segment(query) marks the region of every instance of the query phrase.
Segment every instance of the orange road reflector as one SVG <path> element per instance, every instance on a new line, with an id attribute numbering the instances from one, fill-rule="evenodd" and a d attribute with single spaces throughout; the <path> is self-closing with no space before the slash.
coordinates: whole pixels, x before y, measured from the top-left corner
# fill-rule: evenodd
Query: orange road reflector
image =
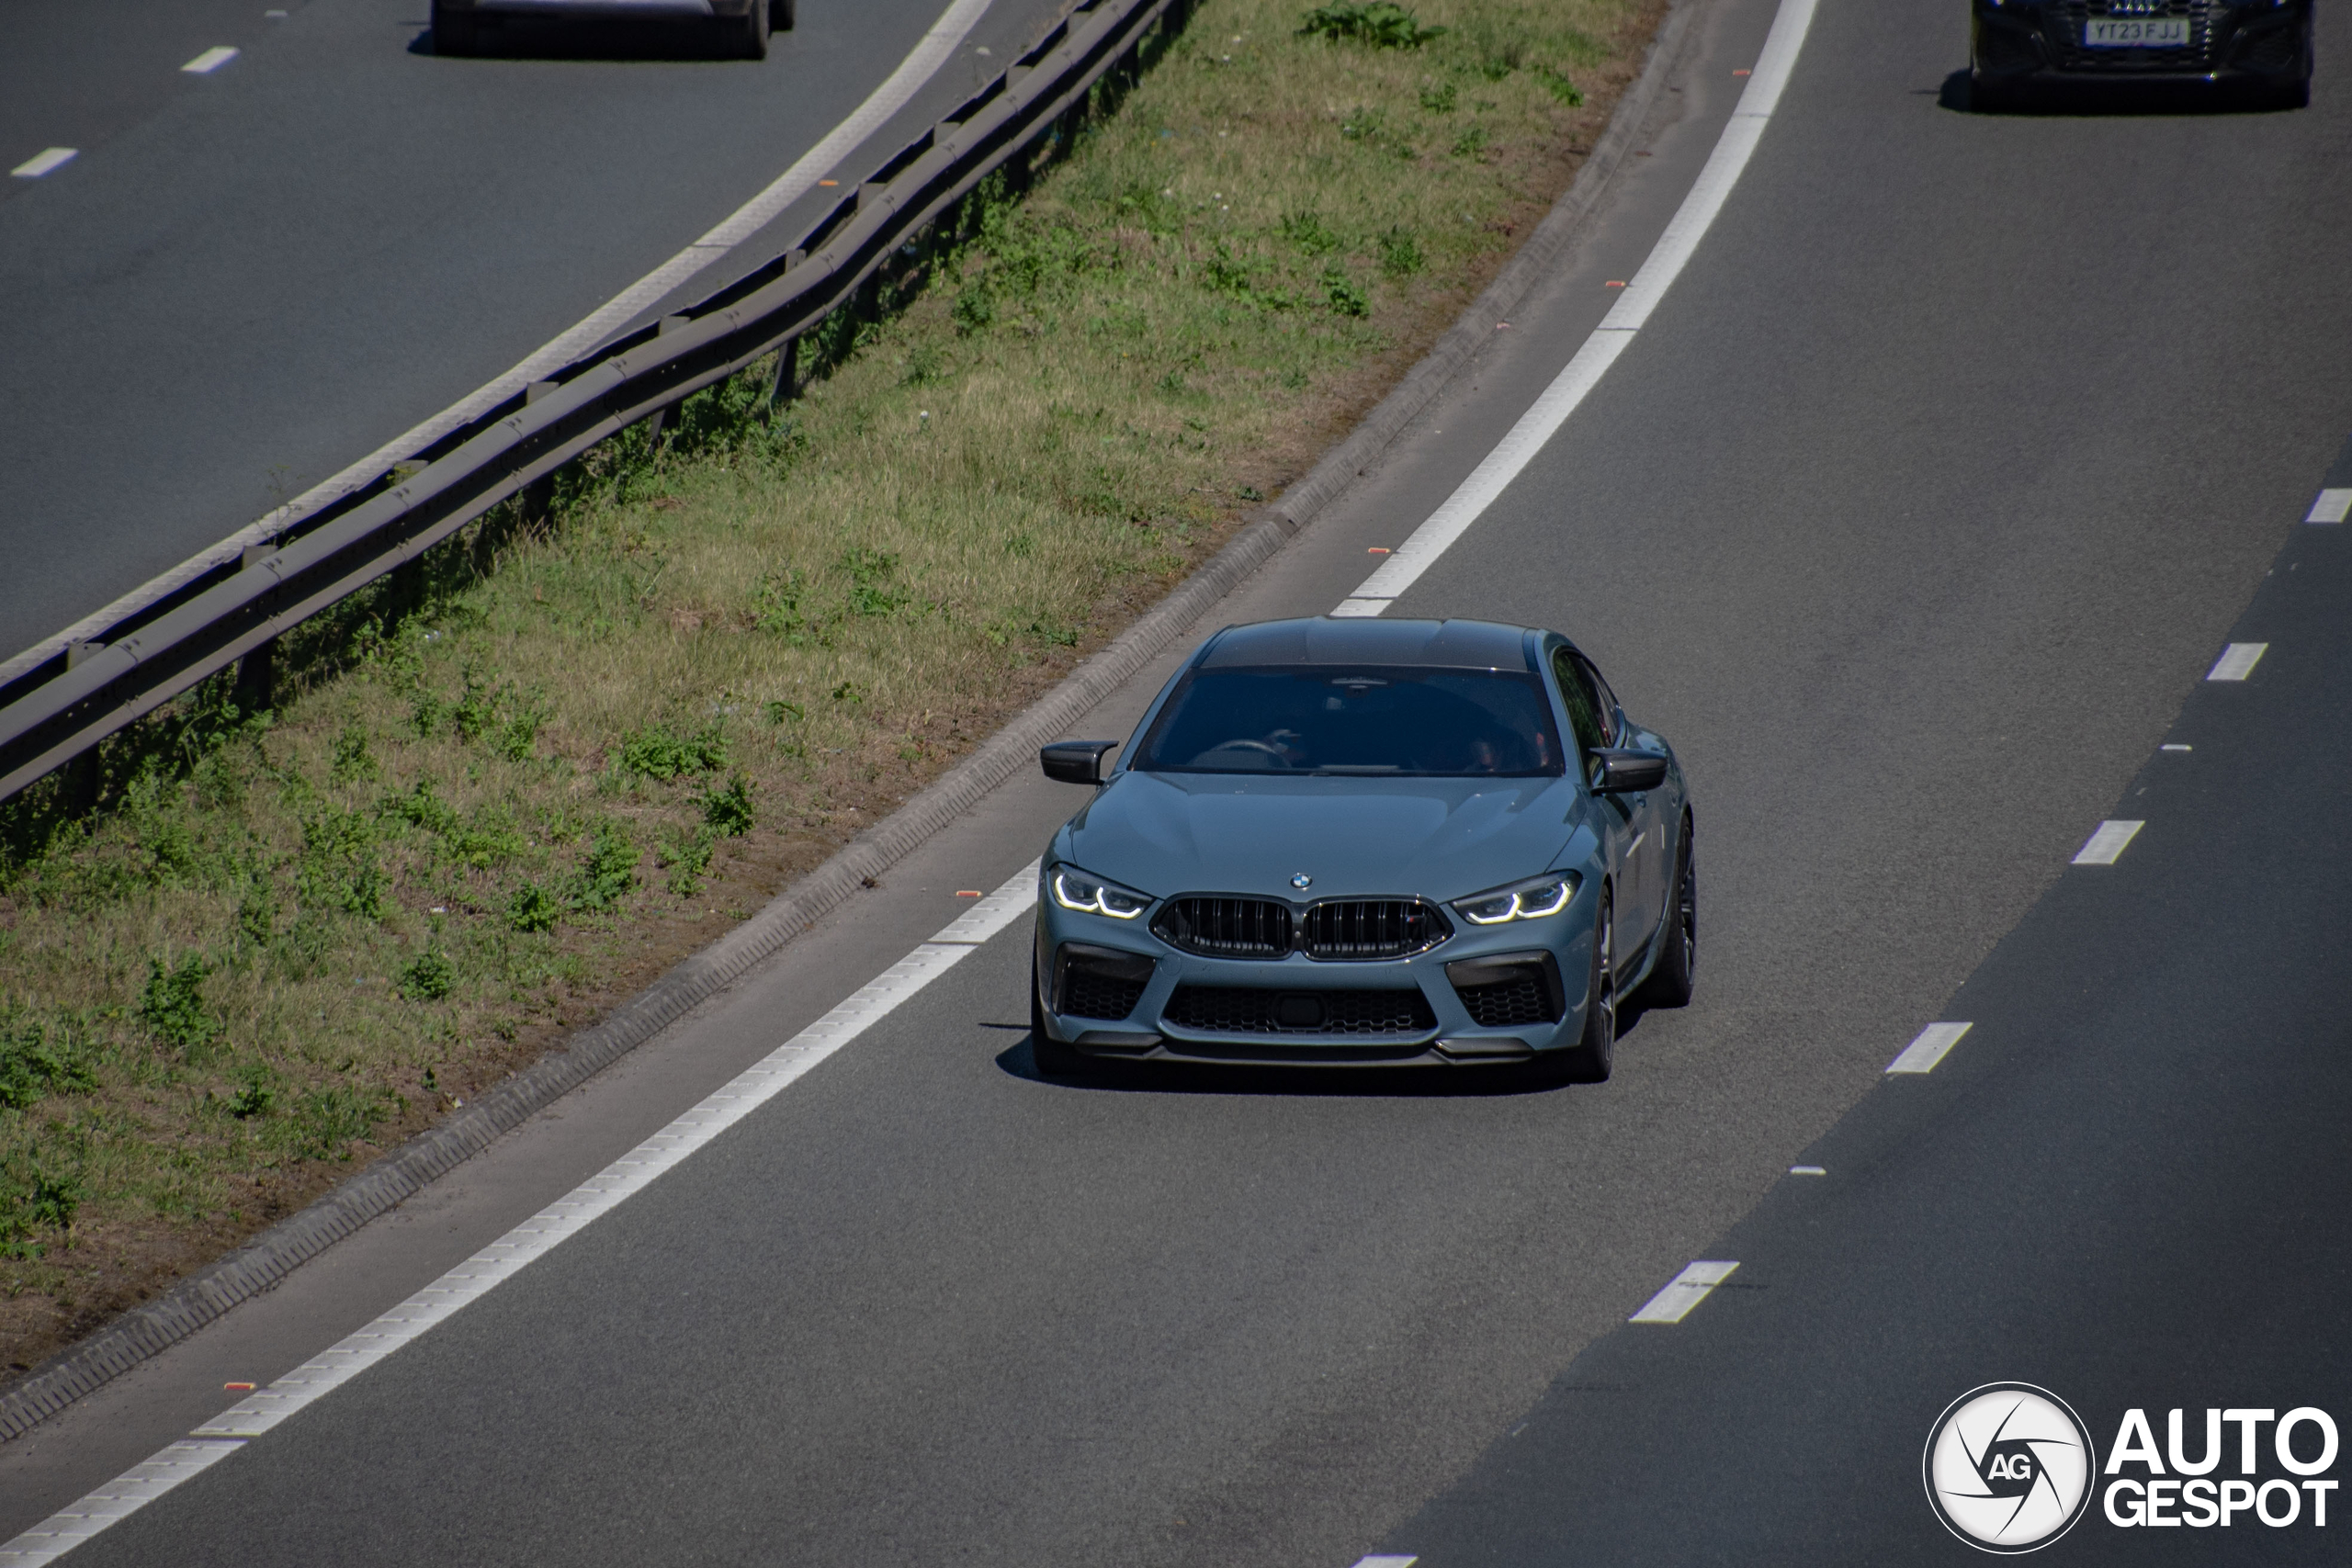
<path id="1" fill-rule="evenodd" d="M 955 896 L 960 897 L 968 897 L 977 898 L 984 896 L 980 890 L 957 890 Z"/>
<path id="2" fill-rule="evenodd" d="M 1370 547 L 1367 553 L 1381 554 L 1388 554 L 1392 551 L 1387 547 Z"/>
<path id="3" fill-rule="evenodd" d="M 1751 74 L 1751 71 L 1747 69 L 1736 69 L 1733 73 L 1735 76 L 1746 76 Z"/>
<path id="4" fill-rule="evenodd" d="M 1605 283 L 1604 288 L 1621 288 L 1627 286 L 1625 280 L 1610 280 Z"/>
<path id="5" fill-rule="evenodd" d="M 827 187 L 837 186 L 839 182 L 831 179 L 820 179 L 818 183 L 819 186 Z"/>
<path id="6" fill-rule="evenodd" d="M 224 1391 L 245 1392 L 250 1392 L 254 1390 L 256 1386 L 254 1382 L 233 1382 L 224 1383 L 223 1387 Z"/>

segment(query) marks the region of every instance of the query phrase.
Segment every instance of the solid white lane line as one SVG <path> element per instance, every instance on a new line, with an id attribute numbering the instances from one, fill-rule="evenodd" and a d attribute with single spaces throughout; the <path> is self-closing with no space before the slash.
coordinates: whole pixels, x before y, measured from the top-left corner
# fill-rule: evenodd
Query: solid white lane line
<path id="1" fill-rule="evenodd" d="M 2304 521 L 2312 524 L 2344 524 L 2352 514 L 2352 488 L 2322 489 Z"/>
<path id="2" fill-rule="evenodd" d="M 1628 1321 L 1633 1323 L 1678 1324 L 1739 1266 L 1736 1261 L 1698 1260 L 1690 1263 Z"/>
<path id="3" fill-rule="evenodd" d="M 775 181 L 699 239 L 507 372 L 234 535 L 22 655 L 7 656 L 6 668 L 24 668 L 77 638 L 94 636 L 118 619 L 125 604 L 144 603 L 153 591 L 184 585 L 249 546 L 267 543 L 291 523 L 379 478 L 395 463 L 408 458 L 602 343 L 644 310 L 711 265 L 816 186 L 824 174 L 900 110 L 962 44 L 993 0 L 954 0 L 901 65 L 844 120 Z"/>
<path id="4" fill-rule="evenodd" d="M 2267 649 L 2267 643 L 2231 643 L 2206 676 L 2208 682 L 2244 682 Z"/>
<path id="5" fill-rule="evenodd" d="M 1733 115 L 1693 186 L 1615 305 L 1559 375 L 1456 491 L 1372 575 L 1330 613 L 1337 617 L 1377 617 L 1471 526 L 1560 428 L 1631 342 L 1691 256 L 1749 162 L 1798 57 L 1818 0 L 1781 0 L 1762 54 Z"/>
<path id="6" fill-rule="evenodd" d="M 1815 1166 L 1793 1166 L 1789 1168 L 1789 1174 L 1806 1176 L 1826 1176 L 1826 1168 Z"/>
<path id="7" fill-rule="evenodd" d="M 2102 822 L 2074 858 L 2072 864 L 2113 864 L 2143 825 L 2143 820 L 2121 820 L 2110 819 Z"/>
<path id="8" fill-rule="evenodd" d="M 1887 1074 L 1925 1074 L 1930 1072 L 1951 1048 L 1973 1027 L 1969 1021 L 1941 1021 L 1928 1025 L 1884 1069 Z"/>
<path id="9" fill-rule="evenodd" d="M 100 1489 L 0 1547 L 0 1566 L 18 1568 L 52 1562 L 100 1531 L 243 1446 L 242 1441 L 184 1440 L 172 1445 Z"/>
<path id="10" fill-rule="evenodd" d="M 77 154 L 78 149 L 63 147 L 51 147 L 12 169 L 10 173 L 14 177 L 37 178 L 46 175 L 74 159 Z"/>
<path id="11" fill-rule="evenodd" d="M 989 897 L 876 979 L 608 1167 L 370 1324 L 245 1399 L 141 1467 L 0 1548 L 0 1568 L 49 1562 L 194 1472 L 264 1432 L 456 1314 L 645 1188 L 763 1105 L 1012 924 L 1033 906 L 1039 867 L 1034 861 Z"/>
<path id="12" fill-rule="evenodd" d="M 207 50 L 179 68 L 185 73 L 210 73 L 238 56 L 240 51 L 235 47 L 217 46 Z"/>

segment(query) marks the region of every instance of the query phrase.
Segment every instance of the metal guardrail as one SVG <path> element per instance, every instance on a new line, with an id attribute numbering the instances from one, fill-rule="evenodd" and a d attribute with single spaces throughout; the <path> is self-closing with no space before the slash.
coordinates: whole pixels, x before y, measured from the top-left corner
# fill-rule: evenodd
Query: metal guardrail
<path id="1" fill-rule="evenodd" d="M 1116 67 L 1136 80 L 1148 31 L 1181 28 L 1191 0 L 1083 0 L 1032 49 L 843 197 L 780 254 L 714 293 L 566 367 L 288 530 L 0 685 L 0 801 L 5 801 L 209 676 L 268 648 L 277 636 L 388 574 L 601 442 L 782 349 L 778 387 L 787 389 L 797 340 L 853 300 L 901 248 L 991 174 L 1023 157 L 1083 106 L 1097 82 Z"/>

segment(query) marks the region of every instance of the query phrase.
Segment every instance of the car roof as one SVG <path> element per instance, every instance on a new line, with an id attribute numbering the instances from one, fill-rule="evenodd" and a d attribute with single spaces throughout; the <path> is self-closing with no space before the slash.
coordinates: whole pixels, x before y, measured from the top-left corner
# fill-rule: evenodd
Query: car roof
<path id="1" fill-rule="evenodd" d="M 1400 620 L 1319 616 L 1228 626 L 1213 638 L 1199 660 L 1197 668 L 1313 664 L 1360 664 L 1521 671 L 1539 668 L 1535 650 L 1544 634 L 1524 627 L 1470 620 Z"/>

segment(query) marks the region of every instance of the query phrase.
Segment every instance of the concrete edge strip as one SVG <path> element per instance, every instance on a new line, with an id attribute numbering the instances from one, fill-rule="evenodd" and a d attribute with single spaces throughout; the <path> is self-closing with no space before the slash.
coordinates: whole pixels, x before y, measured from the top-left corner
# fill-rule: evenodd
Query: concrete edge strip
<path id="1" fill-rule="evenodd" d="M 1436 345 L 1354 430 L 1184 582 L 967 758 L 753 915 L 547 1056 L 209 1266 L 0 1389 L 0 1443 L 8 1442 L 284 1279 L 292 1269 L 401 1202 L 716 995 L 970 809 L 1187 631 L 1270 558 L 1368 466 L 1465 364 L 1557 258 L 1624 159 L 1680 55 L 1701 0 L 1678 0 L 1650 47 L 1644 69 L 1572 185 L 1522 247 Z"/>
<path id="2" fill-rule="evenodd" d="M 787 170 L 707 232 L 503 374 L 254 522 L 40 643 L 0 662 L 0 681 L 40 664 L 72 643 L 96 635 L 254 546 L 267 543 L 293 523 L 368 482 L 543 377 L 580 358 L 645 310 L 716 262 L 777 216 L 901 110 L 952 57 L 994 0 L 953 0 L 889 76 Z"/>

